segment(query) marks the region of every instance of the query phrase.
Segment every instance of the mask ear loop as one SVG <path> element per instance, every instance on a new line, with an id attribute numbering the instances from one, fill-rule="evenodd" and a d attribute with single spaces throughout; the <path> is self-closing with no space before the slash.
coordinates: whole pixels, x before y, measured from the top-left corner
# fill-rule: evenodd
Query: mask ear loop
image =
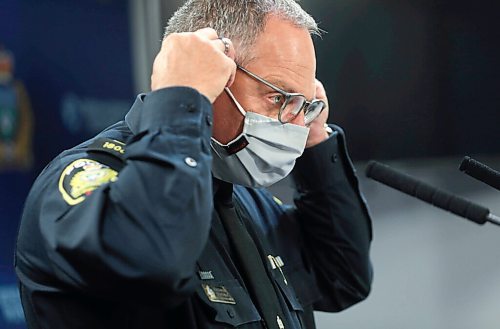
<path id="1" fill-rule="evenodd" d="M 223 88 L 236 106 L 236 107 L 241 114 L 245 117 L 247 113 L 236 99 L 231 91 L 228 87 Z M 221 159 L 223 157 L 222 156 L 217 149 L 212 143 L 215 143 L 222 147 L 223 149 L 227 145 L 224 145 L 217 140 L 215 138 L 211 137 L 212 142 L 211 144 L 210 142 L 210 146 Z M 232 153 L 227 152 L 230 154 Z"/>
<path id="2" fill-rule="evenodd" d="M 246 116 L 246 112 L 236 99 L 228 87 L 225 87 L 224 89 L 228 95 L 232 100 L 236 106 L 237 108 L 244 117 Z"/>

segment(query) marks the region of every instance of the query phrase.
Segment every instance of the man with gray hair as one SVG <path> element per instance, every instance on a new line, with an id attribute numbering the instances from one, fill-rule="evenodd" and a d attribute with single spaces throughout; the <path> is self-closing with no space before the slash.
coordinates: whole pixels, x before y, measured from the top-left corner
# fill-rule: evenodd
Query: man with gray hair
<path id="1" fill-rule="evenodd" d="M 344 135 L 339 126 L 327 125 L 328 103 L 324 87 L 316 78 L 316 63 L 312 35 L 321 33 L 314 21 L 294 0 L 188 0 L 169 20 L 162 46 L 154 62 L 150 93 L 139 96 L 124 120 L 108 128 L 92 139 L 60 154 L 38 177 L 27 199 L 18 238 L 16 264 L 23 306 L 29 328 L 204 328 L 315 329 L 313 310 L 338 312 L 366 298 L 370 290 L 372 273 L 369 257 L 371 234 L 370 218 L 348 155 Z M 285 205 L 262 188 L 276 183 L 292 172 L 297 191 L 295 206 Z"/>

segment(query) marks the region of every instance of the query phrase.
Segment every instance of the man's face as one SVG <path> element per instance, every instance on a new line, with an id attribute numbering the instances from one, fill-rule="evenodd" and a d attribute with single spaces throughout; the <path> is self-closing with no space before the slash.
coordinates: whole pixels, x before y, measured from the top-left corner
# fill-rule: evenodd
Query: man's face
<path id="1" fill-rule="evenodd" d="M 258 38 L 252 50 L 252 60 L 245 65 L 246 69 L 283 90 L 289 92 L 302 93 L 309 101 L 315 97 L 315 77 L 316 63 L 313 42 L 308 31 L 297 27 L 286 21 L 270 15 L 265 29 Z M 281 94 L 239 70 L 237 71 L 234 83 L 230 88 L 236 99 L 246 111 L 255 112 L 262 115 L 277 119 L 283 98 Z M 214 103 L 214 122 L 213 137 L 221 143 L 226 143 L 232 140 L 242 131 L 243 117 L 227 94 L 223 92 Z M 303 112 L 290 123 L 304 125 Z"/>

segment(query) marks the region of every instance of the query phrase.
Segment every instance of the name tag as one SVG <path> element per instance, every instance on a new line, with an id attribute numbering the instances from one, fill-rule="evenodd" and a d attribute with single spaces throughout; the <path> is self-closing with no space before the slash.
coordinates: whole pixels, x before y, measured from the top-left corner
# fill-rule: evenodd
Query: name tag
<path id="1" fill-rule="evenodd" d="M 236 304 L 236 302 L 227 289 L 223 286 L 210 286 L 206 284 L 203 284 L 202 286 L 206 295 L 211 302 L 229 304 Z"/>

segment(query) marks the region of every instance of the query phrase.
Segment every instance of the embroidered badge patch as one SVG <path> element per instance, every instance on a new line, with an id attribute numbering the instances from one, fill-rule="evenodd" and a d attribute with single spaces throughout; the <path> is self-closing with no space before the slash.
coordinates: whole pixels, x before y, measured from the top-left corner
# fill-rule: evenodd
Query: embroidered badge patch
<path id="1" fill-rule="evenodd" d="M 116 181 L 118 177 L 118 172 L 94 160 L 88 159 L 78 159 L 66 167 L 63 171 L 60 177 L 58 186 L 64 200 L 71 205 L 75 205 L 83 201 L 85 197 L 91 194 L 93 190 L 106 183 Z"/>

